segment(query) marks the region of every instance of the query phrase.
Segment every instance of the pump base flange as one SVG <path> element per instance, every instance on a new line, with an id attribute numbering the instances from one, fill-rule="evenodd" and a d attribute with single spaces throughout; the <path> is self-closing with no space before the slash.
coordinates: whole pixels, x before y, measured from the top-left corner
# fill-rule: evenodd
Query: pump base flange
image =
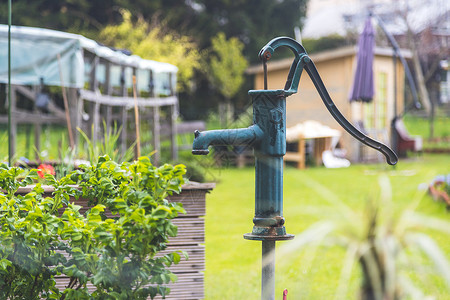
<path id="1" fill-rule="evenodd" d="M 294 235 L 285 233 L 287 232 L 284 226 L 273 226 L 275 227 L 270 226 L 266 227 L 258 226 L 254 226 L 252 232 L 253 233 L 248 233 L 243 235 L 244 239 L 251 240 L 262 240 L 260 241 L 269 240 L 290 240 L 294 238 Z"/>
<path id="2" fill-rule="evenodd" d="M 270 235 L 266 236 L 262 235 L 255 235 L 251 233 L 248 233 L 243 235 L 244 239 L 249 240 L 254 240 L 261 241 L 272 240 L 276 241 L 280 240 L 292 240 L 295 236 L 291 234 L 279 235 Z"/>

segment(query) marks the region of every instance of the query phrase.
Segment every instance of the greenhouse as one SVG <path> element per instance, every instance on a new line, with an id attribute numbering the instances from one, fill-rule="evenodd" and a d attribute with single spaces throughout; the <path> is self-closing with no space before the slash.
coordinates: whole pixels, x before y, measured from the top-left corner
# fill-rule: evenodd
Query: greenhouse
<path id="1" fill-rule="evenodd" d="M 133 107 L 138 106 L 146 122 L 150 122 L 152 146 L 156 153 L 156 160 L 160 151 L 160 130 L 167 128 L 171 141 L 172 158 L 176 156 L 175 127 L 175 119 L 178 114 L 178 100 L 176 95 L 177 67 L 167 63 L 143 59 L 124 50 L 112 49 L 80 35 L 40 28 L 11 26 L 11 108 L 13 134 L 19 124 L 34 124 L 36 137 L 40 135 L 40 127 L 44 124 L 66 124 L 71 130 L 74 140 L 77 141 L 77 127 L 89 132 L 94 128 L 91 138 L 95 141 L 103 128 L 102 123 L 108 128 L 114 123 L 123 127 L 121 134 L 122 151 L 126 149 L 133 138 L 130 132 L 134 124 Z M 8 25 L 0 25 L 0 82 L 4 90 L 8 80 Z M 7 101 L 3 99 L 0 111 L 0 123 L 7 123 L 6 111 Z M 133 95 L 133 75 L 136 79 L 135 93 Z M 51 96 L 49 90 L 60 93 L 56 96 Z M 167 120 L 161 120 L 160 115 L 167 116 Z M 39 149 L 39 138 L 34 146 Z M 61 98 L 66 98 L 66 108 Z M 162 115 L 159 110 L 169 110 Z"/>

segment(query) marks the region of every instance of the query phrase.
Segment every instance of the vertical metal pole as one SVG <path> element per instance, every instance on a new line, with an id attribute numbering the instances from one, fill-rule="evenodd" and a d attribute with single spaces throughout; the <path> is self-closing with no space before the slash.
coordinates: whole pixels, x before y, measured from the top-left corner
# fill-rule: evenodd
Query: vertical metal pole
<path id="1" fill-rule="evenodd" d="M 12 12 L 12 7 L 11 0 L 9 0 L 8 3 L 8 105 L 8 143 L 9 141 L 8 150 L 8 161 L 10 168 L 12 165 L 13 146 L 12 144 L 11 119 L 12 118 L 11 113 L 11 106 L 12 108 L 11 101 L 11 34 Z"/>
<path id="2" fill-rule="evenodd" d="M 262 277 L 261 300 L 275 300 L 275 240 L 262 240 Z"/>

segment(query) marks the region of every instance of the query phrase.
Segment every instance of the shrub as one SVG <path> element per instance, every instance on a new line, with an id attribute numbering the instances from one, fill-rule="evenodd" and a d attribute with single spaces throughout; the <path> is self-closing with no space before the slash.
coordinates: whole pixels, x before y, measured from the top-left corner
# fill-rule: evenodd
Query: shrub
<path id="1" fill-rule="evenodd" d="M 38 183 L 31 192 L 23 196 L 16 195 L 17 189 L 33 182 L 37 177 L 36 171 L 25 171 L 18 168 L 9 168 L 5 165 L 0 165 L 0 186 L 6 193 L 0 193 L 0 285 L 0 299 L 146 299 L 158 295 L 165 296 L 169 291 L 164 285 L 177 279 L 167 268 L 179 262 L 183 253 L 173 252 L 163 256 L 157 254 L 165 249 L 169 237 L 177 235 L 177 227 L 170 221 L 184 211 L 181 204 L 168 202 L 165 198 L 174 192 L 180 193 L 185 169 L 183 165 L 155 167 L 151 164 L 149 158 L 143 157 L 132 163 L 117 164 L 107 156 L 102 156 L 94 166 L 84 166 L 59 180 L 50 174 L 45 175 L 46 180 L 55 188 L 52 197 L 44 197 L 42 185 Z M 89 198 L 93 207 L 83 214 L 79 211 L 81 207 L 70 202 L 70 196 Z M 54 277 L 58 274 L 63 274 L 71 278 L 64 291 L 60 291 L 55 285 Z M 91 295 L 86 287 L 88 282 L 95 286 L 95 290 Z"/>

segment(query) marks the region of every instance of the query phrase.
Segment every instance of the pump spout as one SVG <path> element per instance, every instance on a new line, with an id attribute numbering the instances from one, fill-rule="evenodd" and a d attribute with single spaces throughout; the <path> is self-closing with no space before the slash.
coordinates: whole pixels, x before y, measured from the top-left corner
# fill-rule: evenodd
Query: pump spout
<path id="1" fill-rule="evenodd" d="M 195 130 L 195 138 L 193 143 L 193 147 L 192 154 L 197 155 L 205 155 L 209 154 L 208 146 L 213 146 L 238 145 L 254 145 L 262 139 L 263 133 L 262 129 L 257 125 L 253 125 L 247 128 L 236 129 L 214 130 L 200 132 Z"/>

